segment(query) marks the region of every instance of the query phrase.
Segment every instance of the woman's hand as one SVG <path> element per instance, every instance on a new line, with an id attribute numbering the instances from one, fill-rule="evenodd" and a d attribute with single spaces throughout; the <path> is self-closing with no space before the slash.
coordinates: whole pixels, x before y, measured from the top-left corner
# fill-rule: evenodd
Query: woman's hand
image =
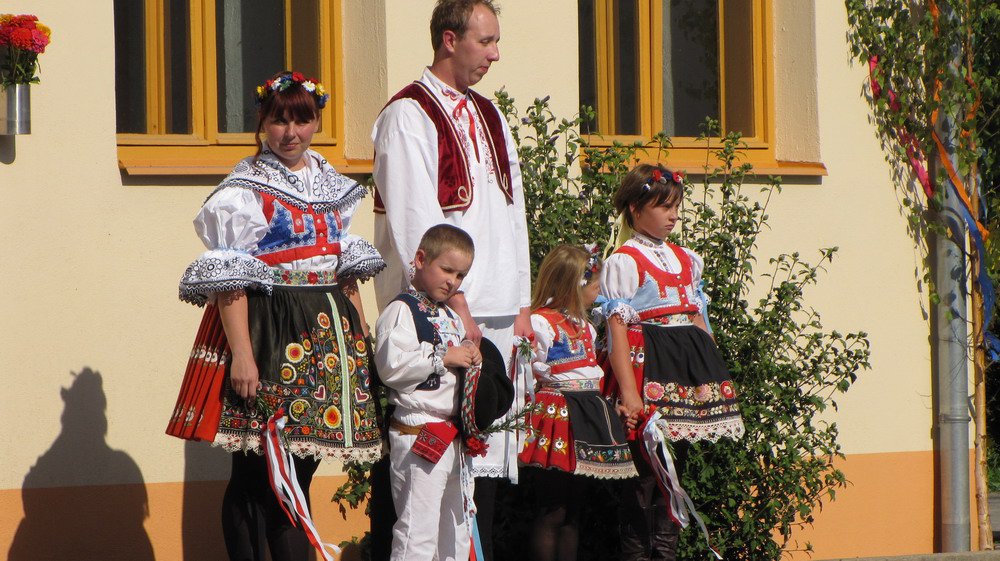
<path id="1" fill-rule="evenodd" d="M 234 355 L 230 368 L 230 383 L 234 390 L 241 398 L 249 400 L 254 399 L 259 385 L 259 374 L 257 366 L 252 355 L 239 354 L 241 355 Z"/>

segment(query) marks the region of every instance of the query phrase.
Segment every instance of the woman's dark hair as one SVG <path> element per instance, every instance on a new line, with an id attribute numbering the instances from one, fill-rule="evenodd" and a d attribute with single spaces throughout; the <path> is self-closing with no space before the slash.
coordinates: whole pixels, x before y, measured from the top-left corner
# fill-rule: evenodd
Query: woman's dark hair
<path id="1" fill-rule="evenodd" d="M 661 165 L 639 164 L 626 175 L 612 200 L 615 209 L 623 215 L 628 225 L 633 228 L 632 208 L 641 209 L 649 205 L 671 204 L 683 198 L 683 186 L 677 179 L 674 173 Z"/>
<path id="2" fill-rule="evenodd" d="M 257 150 L 254 158 L 255 162 L 263 152 L 263 144 L 260 138 L 266 119 L 287 117 L 298 122 L 307 122 L 319 118 L 321 109 L 317 104 L 315 95 L 306 90 L 301 84 L 293 81 L 289 86 L 282 90 L 270 92 L 260 103 L 258 107 L 257 129 L 256 140 Z M 290 76 L 292 71 L 282 71 L 273 75 L 270 80 L 276 80 L 284 76 Z"/>

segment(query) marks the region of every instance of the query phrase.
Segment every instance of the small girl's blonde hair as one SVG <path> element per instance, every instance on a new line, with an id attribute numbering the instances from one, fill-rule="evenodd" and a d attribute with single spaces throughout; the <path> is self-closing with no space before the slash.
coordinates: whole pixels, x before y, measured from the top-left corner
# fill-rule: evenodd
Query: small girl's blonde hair
<path id="1" fill-rule="evenodd" d="M 555 247 L 548 253 L 542 262 L 535 282 L 531 306 L 533 310 L 543 307 L 566 311 L 571 317 L 583 321 L 587 319 L 582 290 L 587 283 L 597 281 L 601 265 L 600 260 L 594 256 L 596 266 L 589 279 L 585 279 L 584 274 L 588 267 L 591 254 L 581 247 L 563 244 Z"/>

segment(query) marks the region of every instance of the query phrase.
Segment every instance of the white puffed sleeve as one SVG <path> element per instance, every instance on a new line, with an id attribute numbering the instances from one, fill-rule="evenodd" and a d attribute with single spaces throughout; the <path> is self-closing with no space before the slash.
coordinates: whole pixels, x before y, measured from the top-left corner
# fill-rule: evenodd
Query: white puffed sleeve
<path id="1" fill-rule="evenodd" d="M 379 377 L 386 386 L 402 394 L 411 393 L 432 374 L 436 373 L 443 376 L 449 373 L 443 362 L 443 355 L 447 348 L 444 344 L 436 346 L 430 343 L 419 341 L 411 312 L 405 302 L 394 301 L 387 305 L 376 321 L 375 361 Z"/>
<path id="2" fill-rule="evenodd" d="M 187 268 L 180 282 L 179 293 L 181 300 L 202 306 L 217 292 L 244 289 L 258 289 L 270 293 L 272 278 L 269 267 L 262 261 L 252 256 L 250 252 L 256 249 L 258 241 L 266 234 L 268 225 L 262 210 L 262 201 L 255 192 L 237 187 L 219 189 L 206 202 L 194 220 L 195 231 L 208 249 Z"/>
<path id="3" fill-rule="evenodd" d="M 343 235 L 340 242 L 341 248 L 337 271 L 337 276 L 342 282 L 347 281 L 363 282 L 373 277 L 386 267 L 386 263 L 378 251 L 370 242 L 354 234 Z"/>
<path id="4" fill-rule="evenodd" d="M 707 315 L 708 297 L 703 291 L 701 286 L 704 267 L 704 260 L 698 253 L 688 248 L 684 247 L 684 251 L 688 254 L 691 262 L 692 285 L 694 289 L 695 297 L 694 299 L 699 308 L 699 312 L 705 316 L 707 324 Z"/>
<path id="5" fill-rule="evenodd" d="M 532 314 L 530 319 L 535 338 L 535 348 L 532 363 L 532 370 L 536 379 L 544 379 L 550 376 L 551 368 L 546 362 L 549 350 L 555 338 L 555 333 L 549 321 L 539 314 Z"/>
<path id="6" fill-rule="evenodd" d="M 616 253 L 608 257 L 601 272 L 601 295 L 608 299 L 602 306 L 600 314 L 606 320 L 615 315 L 619 315 L 626 324 L 631 324 L 639 322 L 639 315 L 629 302 L 639 288 L 639 275 L 637 266 L 633 258 L 624 254 Z"/>

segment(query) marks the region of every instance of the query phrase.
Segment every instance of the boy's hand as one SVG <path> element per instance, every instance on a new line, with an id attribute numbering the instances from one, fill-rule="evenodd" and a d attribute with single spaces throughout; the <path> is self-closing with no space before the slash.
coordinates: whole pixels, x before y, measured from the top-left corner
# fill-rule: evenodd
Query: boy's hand
<path id="1" fill-rule="evenodd" d="M 482 362 L 482 355 L 480 350 L 478 346 L 472 341 L 467 339 L 462 341 L 462 346 L 466 346 L 470 349 L 473 354 L 473 365 L 480 365 Z"/>
<path id="2" fill-rule="evenodd" d="M 466 344 L 463 341 L 463 345 L 451 346 L 443 357 L 443 362 L 446 367 L 456 367 L 467 368 L 477 364 L 476 360 L 479 355 L 478 349 L 472 344 Z"/>

